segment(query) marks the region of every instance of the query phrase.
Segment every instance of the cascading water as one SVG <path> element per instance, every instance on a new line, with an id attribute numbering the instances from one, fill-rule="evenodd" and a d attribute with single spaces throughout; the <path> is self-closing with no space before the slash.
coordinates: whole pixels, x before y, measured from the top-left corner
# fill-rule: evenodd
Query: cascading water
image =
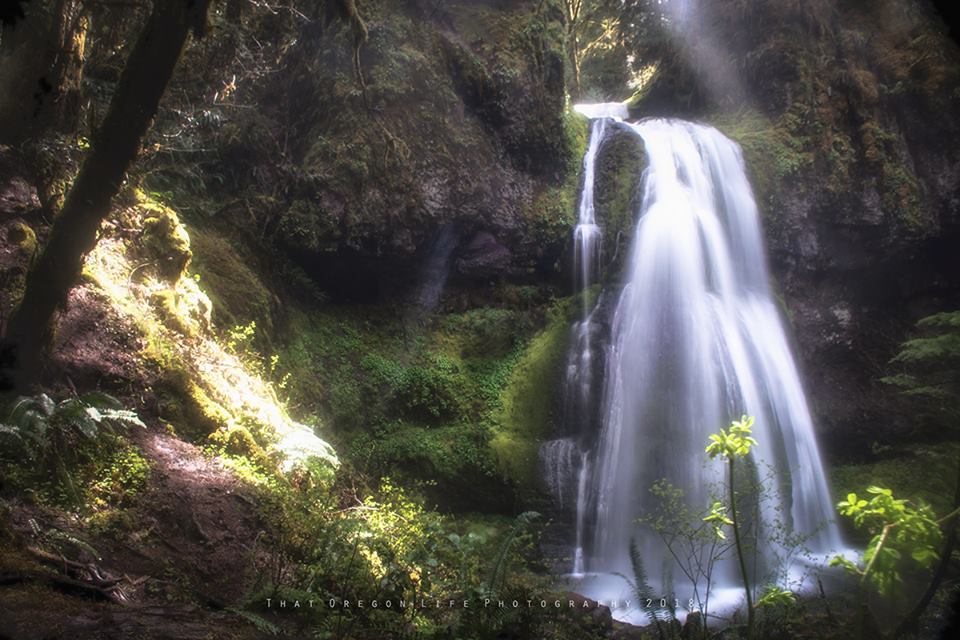
<path id="1" fill-rule="evenodd" d="M 823 553 L 840 547 L 829 493 L 798 371 L 770 288 L 757 209 L 738 146 L 710 127 L 674 120 L 654 119 L 627 126 L 643 139 L 649 163 L 643 177 L 643 198 L 623 286 L 611 321 L 599 430 L 590 447 L 580 444 L 579 476 L 577 545 L 588 537 L 585 564 L 590 574 L 631 573 L 629 550 L 632 539 L 650 571 L 657 571 L 669 557 L 660 539 L 651 529 L 637 524 L 638 518 L 651 515 L 657 507 L 649 488 L 661 479 L 682 490 L 687 504 L 696 509 L 709 504 L 711 487 L 723 481 L 723 466 L 706 462 L 707 437 L 743 414 L 756 416 L 754 434 L 759 443 L 751 455 L 758 475 L 764 478 L 767 496 L 758 504 L 761 522 L 777 515 L 785 528 L 807 537 L 806 546 Z M 591 165 L 603 138 L 595 135 L 607 120 L 595 120 L 585 168 Z M 580 589 L 597 598 L 600 581 Z M 584 193 L 590 187 L 592 225 L 592 171 L 585 182 Z M 722 587 L 726 570 L 721 566 L 716 575 Z M 592 524 L 591 536 L 579 530 L 588 522 Z M 582 558 L 573 572 L 584 570 Z M 569 452 L 572 467 L 576 452 Z"/>
<path id="2" fill-rule="evenodd" d="M 587 420 L 594 381 L 594 342 L 593 335 L 596 331 L 588 298 L 584 295 L 581 319 L 572 326 L 571 342 L 574 346 L 568 354 L 564 384 L 564 397 L 567 402 L 568 436 L 543 443 L 540 452 L 546 483 L 561 510 L 568 508 L 572 496 L 575 509 L 575 538 L 573 574 L 582 574 L 584 555 L 583 551 L 586 520 L 588 483 L 590 464 L 588 453 L 579 435 L 585 431 L 583 423 Z M 590 114 L 594 116 L 587 150 L 583 163 L 584 182 L 578 208 L 578 222 L 574 230 L 574 257 L 575 289 L 582 290 L 596 283 L 599 271 L 602 232 L 595 219 L 594 192 L 596 158 L 609 123 L 625 114 L 624 106 L 616 102 L 605 105 L 593 105 Z"/>

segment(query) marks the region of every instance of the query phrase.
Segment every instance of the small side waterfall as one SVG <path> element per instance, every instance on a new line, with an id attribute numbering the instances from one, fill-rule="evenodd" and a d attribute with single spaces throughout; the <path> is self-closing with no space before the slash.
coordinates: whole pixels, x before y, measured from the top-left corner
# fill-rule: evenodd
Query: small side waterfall
<path id="1" fill-rule="evenodd" d="M 566 402 L 581 402 L 602 384 L 602 403 L 590 422 L 566 432 L 563 500 L 576 491 L 576 538 L 573 573 L 631 573 L 629 549 L 633 539 L 648 568 L 654 571 L 672 562 L 658 535 L 636 521 L 655 512 L 656 500 L 648 490 L 661 479 L 680 489 L 691 508 L 702 509 L 710 502 L 710 488 L 723 481 L 723 467 L 706 461 L 707 437 L 744 413 L 757 417 L 754 432 L 759 444 L 751 455 L 755 473 L 765 481 L 766 497 L 758 505 L 759 523 L 778 515 L 782 527 L 806 537 L 806 545 L 818 553 L 841 548 L 841 540 L 832 519 L 833 508 L 815 438 L 812 420 L 769 280 L 758 213 L 738 146 L 710 127 L 676 120 L 653 119 L 625 126 L 643 139 L 650 164 L 642 177 L 642 203 L 619 297 L 613 312 L 602 380 L 597 380 L 591 363 L 598 342 L 591 339 L 591 309 L 575 325 L 564 392 Z M 609 121 L 602 110 L 592 124 L 591 140 L 584 162 L 584 185 L 577 228 L 577 282 L 580 287 L 593 283 L 595 238 L 600 236 L 593 209 L 594 165 Z M 723 587 L 725 571 L 721 566 L 716 576 Z"/>
<path id="2" fill-rule="evenodd" d="M 547 486 L 561 511 L 572 508 L 575 512 L 575 544 L 572 573 L 581 574 L 584 568 L 584 543 L 588 502 L 587 495 L 589 483 L 590 456 L 585 444 L 584 435 L 589 435 L 589 418 L 594 413 L 590 408 L 596 385 L 601 382 L 595 374 L 594 335 L 597 331 L 588 297 L 584 294 L 581 318 L 571 329 L 571 348 L 568 354 L 563 390 L 566 437 L 545 442 L 541 447 L 540 454 Z M 598 106 L 593 112 L 603 115 L 593 120 L 588 146 L 583 163 L 583 184 L 578 209 L 578 221 L 573 233 L 575 290 L 582 291 L 596 283 L 599 277 L 602 242 L 602 230 L 596 223 L 594 205 L 595 168 L 597 155 L 605 135 L 608 124 L 614 120 L 605 115 L 609 111 L 620 113 L 622 104 Z"/>
<path id="3" fill-rule="evenodd" d="M 606 130 L 608 118 L 601 118 L 593 121 L 588 147 L 583 164 L 584 181 L 578 208 L 578 221 L 574 231 L 574 260 L 576 279 L 575 288 L 580 291 L 594 284 L 599 273 L 600 250 L 602 237 L 600 227 L 596 224 L 594 202 L 595 171 L 596 157 Z"/>

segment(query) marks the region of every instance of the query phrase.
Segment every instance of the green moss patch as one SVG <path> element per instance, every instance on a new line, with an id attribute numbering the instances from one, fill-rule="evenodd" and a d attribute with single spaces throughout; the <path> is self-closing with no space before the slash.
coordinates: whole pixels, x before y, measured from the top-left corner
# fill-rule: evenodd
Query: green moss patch
<path id="1" fill-rule="evenodd" d="M 960 446 L 957 442 L 937 445 L 912 445 L 893 450 L 879 451 L 884 457 L 870 463 L 835 466 L 830 472 L 835 502 L 842 500 L 851 492 L 862 495 L 868 486 L 879 486 L 891 489 L 896 497 L 908 499 L 916 503 L 922 501 L 932 506 L 937 513 L 943 515 L 951 511 L 957 471 L 957 461 Z"/>
<path id="2" fill-rule="evenodd" d="M 491 445 L 497 456 L 499 470 L 519 487 L 532 487 L 537 485 L 539 472 L 538 449 L 541 442 L 547 437 L 559 387 L 569 339 L 569 320 L 567 304 L 560 304 L 551 311 L 546 328 L 538 334 L 525 346 L 499 398 L 500 408 L 493 418 L 496 424 Z"/>

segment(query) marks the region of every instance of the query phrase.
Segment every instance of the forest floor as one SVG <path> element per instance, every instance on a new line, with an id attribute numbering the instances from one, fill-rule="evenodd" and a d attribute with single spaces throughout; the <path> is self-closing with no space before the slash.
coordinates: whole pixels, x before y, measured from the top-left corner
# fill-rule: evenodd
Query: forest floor
<path id="1" fill-rule="evenodd" d="M 158 426 L 132 436 L 151 466 L 146 488 L 123 513 L 122 521 L 102 532 L 61 511 L 11 502 L 8 527 L 13 539 L 0 547 L 0 639 L 27 640 L 54 638 L 143 638 L 158 639 L 251 638 L 264 637 L 246 621 L 226 608 L 240 603 L 250 587 L 259 551 L 256 542 L 262 530 L 255 504 L 241 481 L 198 448 L 162 431 Z M 70 538 L 85 543 L 69 561 L 78 563 L 74 568 L 39 558 L 35 550 L 41 540 L 61 540 L 64 548 L 79 548 Z M 93 588 L 93 572 L 108 580 L 119 579 L 120 596 Z M 94 549 L 100 557 L 91 557 Z"/>

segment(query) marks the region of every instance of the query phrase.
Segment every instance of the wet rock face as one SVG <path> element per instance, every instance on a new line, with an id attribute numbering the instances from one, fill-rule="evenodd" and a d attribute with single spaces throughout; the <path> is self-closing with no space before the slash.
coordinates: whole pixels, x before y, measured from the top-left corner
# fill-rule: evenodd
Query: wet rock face
<path id="1" fill-rule="evenodd" d="M 487 280 L 506 274 L 510 268 L 512 257 L 511 251 L 498 241 L 493 234 L 487 231 L 479 231 L 473 236 L 462 250 L 456 261 L 456 268 L 458 273 L 468 279 Z"/>
<path id="2" fill-rule="evenodd" d="M 441 3 L 374 0 L 361 8 L 369 36 L 359 49 L 360 73 L 353 61 L 354 37 L 348 23 L 310 24 L 286 55 L 277 77 L 255 101 L 262 121 L 232 123 L 220 150 L 226 164 L 239 157 L 252 169 L 244 185 L 274 174 L 279 163 L 293 166 L 276 198 L 253 212 L 278 245 L 314 279 L 319 288 L 339 297 L 342 282 L 334 261 L 359 265 L 365 293 L 392 291 L 395 285 L 415 286 L 421 260 L 439 229 L 455 223 L 466 235 L 486 231 L 495 241 L 485 236 L 459 263 L 463 277 L 477 281 L 504 274 L 529 274 L 544 265 L 550 269 L 565 249 L 567 224 L 555 224 L 556 211 L 542 212 L 557 199 L 541 196 L 566 189 L 576 168 L 573 125 L 565 118 L 564 65 L 562 15 L 555 4 L 528 0 L 490 0 Z M 278 129 L 286 145 L 281 163 L 266 150 L 276 145 L 258 138 L 258 131 Z M 566 202 L 554 208 L 571 216 Z"/>

